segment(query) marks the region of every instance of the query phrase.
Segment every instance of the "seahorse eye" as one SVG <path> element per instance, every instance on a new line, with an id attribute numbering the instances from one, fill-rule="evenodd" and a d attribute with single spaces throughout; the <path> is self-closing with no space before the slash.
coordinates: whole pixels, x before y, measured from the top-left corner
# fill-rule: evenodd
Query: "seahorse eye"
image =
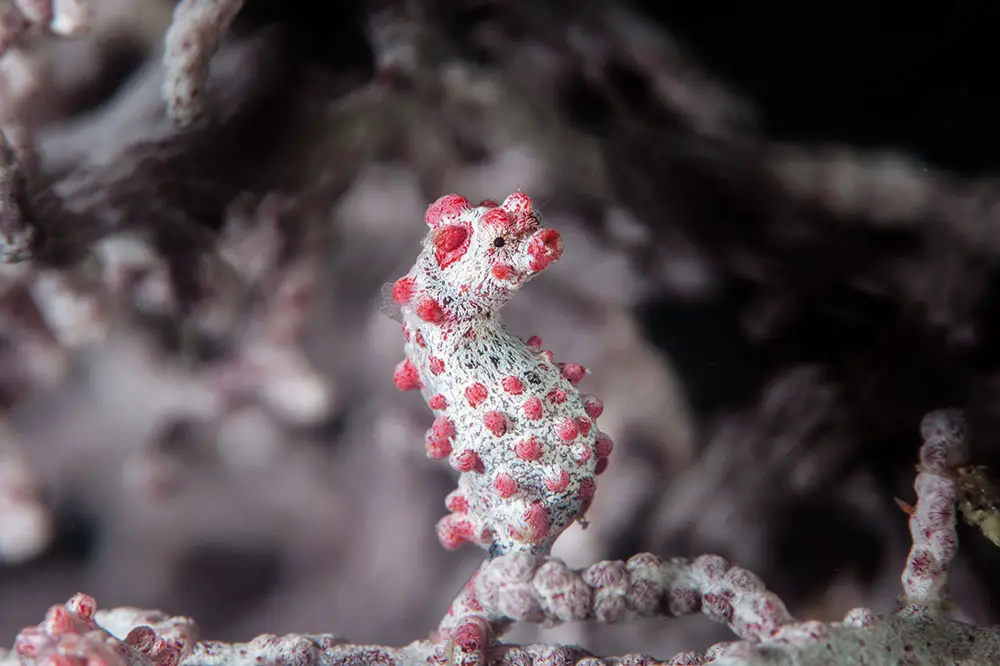
<path id="1" fill-rule="evenodd" d="M 497 248 L 501 248 L 505 246 L 505 239 L 502 237 L 496 237 L 493 242 L 493 246 Z"/>

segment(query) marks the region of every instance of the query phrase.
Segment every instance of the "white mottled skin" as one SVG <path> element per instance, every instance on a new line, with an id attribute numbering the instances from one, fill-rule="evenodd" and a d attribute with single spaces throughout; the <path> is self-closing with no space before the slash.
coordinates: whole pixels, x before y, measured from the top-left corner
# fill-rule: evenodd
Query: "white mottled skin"
<path id="1" fill-rule="evenodd" d="M 479 470 L 461 472 L 457 490 L 448 497 L 452 513 L 438 522 L 439 537 L 446 546 L 453 547 L 466 540 L 488 548 L 493 556 L 515 552 L 547 552 L 558 534 L 585 513 L 593 494 L 599 432 L 586 407 L 597 399 L 581 395 L 552 360 L 509 333 L 502 324 L 498 312 L 510 295 L 561 255 L 561 243 L 555 231 L 542 229 L 526 195 L 514 193 L 499 208 L 509 214 L 509 225 L 496 224 L 495 204 L 474 207 L 453 194 L 431 205 L 426 219 L 431 228 L 415 265 L 401 281 L 413 287 L 401 296 L 393 292 L 402 309 L 406 360 L 397 367 L 397 374 L 416 371 L 424 398 L 434 408 L 433 396 L 444 396 L 447 406 L 435 410 L 435 416 L 449 418 L 454 427 L 449 460 L 457 470 L 470 449 L 480 457 Z M 464 226 L 469 236 L 466 250 L 444 268 L 435 254 L 441 243 L 442 228 Z M 556 430 L 565 419 L 592 424 L 590 431 L 566 440 Z M 541 444 L 539 457 L 533 460 L 517 455 L 516 444 L 533 436 Z M 484 424 L 484 415 L 492 410 L 504 414 L 505 432 L 496 435 Z M 441 306 L 443 318 L 428 322 L 418 306 L 428 297 Z M 473 406 L 466 396 L 466 389 L 477 382 L 488 391 L 483 403 Z M 505 498 L 494 484 L 499 474 L 516 483 L 516 492 Z M 531 398 L 542 400 L 541 418 L 530 419 L 522 406 Z M 501 383 L 512 376 L 520 380 L 523 391 L 515 396 Z M 514 270 L 498 279 L 492 269 L 498 263 Z M 565 401 L 555 402 L 549 398 L 553 390 L 565 392 Z M 499 236 L 504 238 L 502 248 L 495 245 Z M 435 368 L 432 357 L 444 362 Z"/>

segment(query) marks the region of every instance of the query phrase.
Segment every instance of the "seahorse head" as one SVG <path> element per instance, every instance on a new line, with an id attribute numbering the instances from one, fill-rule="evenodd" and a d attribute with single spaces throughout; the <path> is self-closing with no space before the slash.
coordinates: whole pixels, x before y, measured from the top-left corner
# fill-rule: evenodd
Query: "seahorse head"
<path id="1" fill-rule="evenodd" d="M 561 238 L 556 230 L 544 228 L 530 198 L 521 192 L 514 192 L 501 203 L 485 201 L 474 207 L 466 198 L 453 194 L 443 196 L 429 206 L 424 219 L 430 228 L 425 244 L 422 265 L 425 280 L 449 302 L 451 314 L 460 318 L 498 309 L 519 288 L 558 259 L 562 252 Z"/>

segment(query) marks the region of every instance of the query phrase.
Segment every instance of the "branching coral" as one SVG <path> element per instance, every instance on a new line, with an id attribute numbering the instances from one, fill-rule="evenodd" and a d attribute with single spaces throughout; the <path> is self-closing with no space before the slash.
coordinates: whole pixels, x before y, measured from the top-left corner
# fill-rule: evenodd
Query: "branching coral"
<path id="1" fill-rule="evenodd" d="M 165 59 L 167 74 L 163 92 L 169 114 L 179 125 L 191 125 L 205 112 L 205 89 L 210 61 L 232 22 L 243 5 L 243 0 L 181 0 L 175 10 L 174 19 L 166 36 Z"/>

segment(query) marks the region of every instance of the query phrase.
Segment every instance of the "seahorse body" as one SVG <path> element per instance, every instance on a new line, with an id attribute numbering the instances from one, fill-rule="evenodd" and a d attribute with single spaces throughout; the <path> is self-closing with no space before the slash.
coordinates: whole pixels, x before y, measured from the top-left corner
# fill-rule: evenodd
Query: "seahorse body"
<path id="1" fill-rule="evenodd" d="M 498 313 L 511 294 L 561 256 L 562 242 L 556 230 L 542 228 L 530 198 L 517 191 L 499 205 L 487 200 L 475 207 L 458 194 L 441 197 L 428 208 L 425 219 L 430 228 L 415 266 L 393 284 L 392 295 L 402 312 L 406 357 L 395 370 L 394 381 L 401 390 L 420 390 L 436 417 L 425 438 L 428 456 L 446 459 L 460 473 L 458 487 L 447 499 L 448 514 L 436 526 L 441 542 L 450 549 L 469 541 L 490 549 L 492 556 L 516 551 L 547 552 L 557 535 L 587 511 L 595 490 L 595 476 L 605 469 L 613 442 L 595 426 L 603 407 L 597 398 L 580 394 L 575 387 L 587 371 L 577 364 L 556 364 L 537 337 L 524 341 L 506 332 Z"/>

